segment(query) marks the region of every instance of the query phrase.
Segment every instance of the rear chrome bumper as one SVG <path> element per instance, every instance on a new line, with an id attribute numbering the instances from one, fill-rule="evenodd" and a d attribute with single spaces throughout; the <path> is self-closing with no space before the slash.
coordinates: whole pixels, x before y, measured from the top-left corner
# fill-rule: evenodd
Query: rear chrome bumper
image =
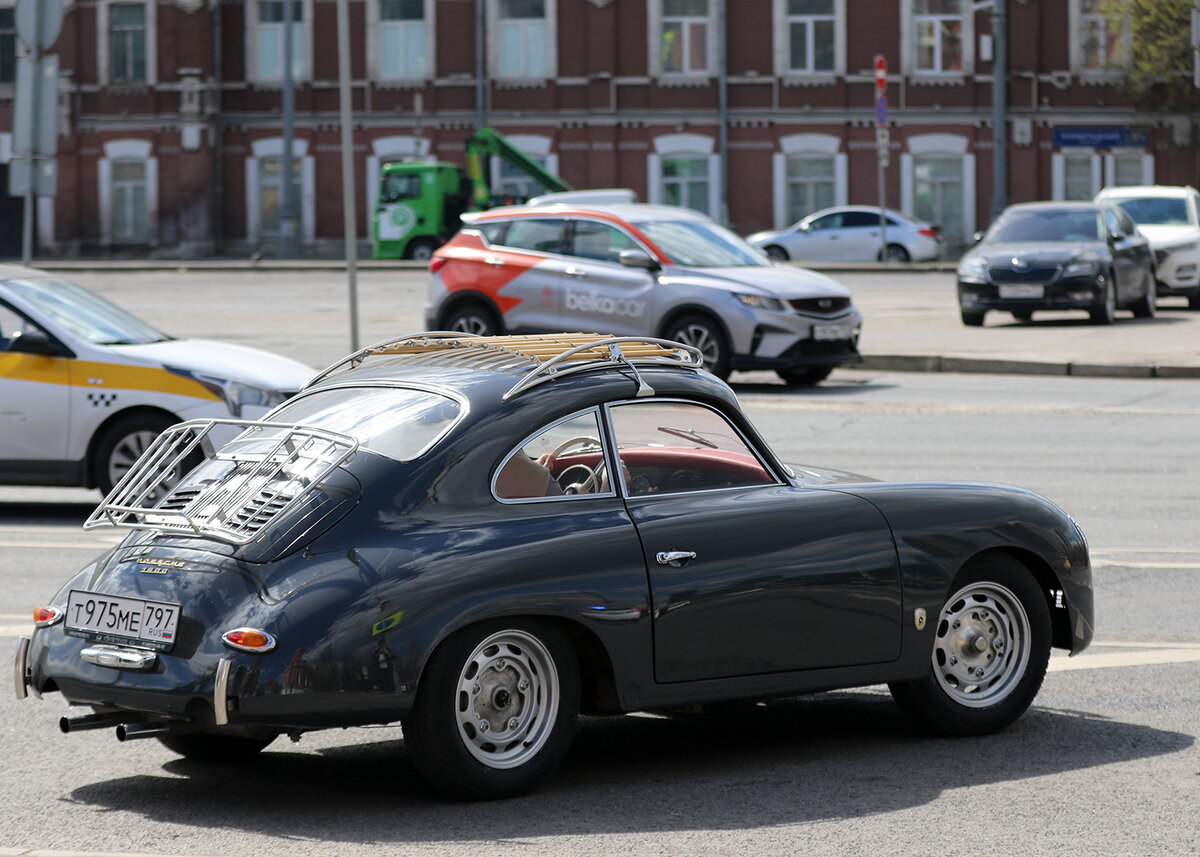
<path id="1" fill-rule="evenodd" d="M 19 636 L 14 668 L 14 682 L 17 699 L 25 699 L 28 694 L 28 682 L 27 661 L 30 642 L 30 637 Z"/>

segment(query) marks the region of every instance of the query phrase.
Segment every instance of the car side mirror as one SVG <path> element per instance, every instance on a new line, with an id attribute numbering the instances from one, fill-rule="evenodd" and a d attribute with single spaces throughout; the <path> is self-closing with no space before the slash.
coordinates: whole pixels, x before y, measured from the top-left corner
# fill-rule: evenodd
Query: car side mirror
<path id="1" fill-rule="evenodd" d="M 620 262 L 623 266 L 635 268 L 640 268 L 651 271 L 658 270 L 660 266 L 658 262 L 650 257 L 647 253 L 639 249 L 630 248 L 621 251 L 619 257 Z"/>
<path id="2" fill-rule="evenodd" d="M 39 330 L 30 330 L 32 331 L 15 332 L 9 340 L 8 353 L 21 353 L 46 356 L 57 356 L 60 352 L 59 346 L 43 331 Z"/>
<path id="3" fill-rule="evenodd" d="M 978 244 L 982 240 L 983 236 L 983 232 L 975 232 L 972 237 L 972 244 Z"/>

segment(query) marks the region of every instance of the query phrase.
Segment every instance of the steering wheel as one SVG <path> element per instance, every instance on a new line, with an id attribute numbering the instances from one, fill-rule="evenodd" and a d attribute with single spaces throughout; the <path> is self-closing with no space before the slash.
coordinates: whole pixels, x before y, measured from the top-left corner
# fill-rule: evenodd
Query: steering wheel
<path id="1" fill-rule="evenodd" d="M 600 475 L 605 467 L 602 462 L 598 467 L 593 468 L 583 463 L 576 463 L 566 467 L 556 478 L 566 494 L 590 493 L 596 490 L 600 483 Z M 575 446 L 591 445 L 602 449 L 600 439 L 590 436 L 575 436 L 558 445 L 550 455 L 557 460 L 559 455 Z M 578 468 L 585 472 L 582 481 L 573 481 L 565 476 Z"/>

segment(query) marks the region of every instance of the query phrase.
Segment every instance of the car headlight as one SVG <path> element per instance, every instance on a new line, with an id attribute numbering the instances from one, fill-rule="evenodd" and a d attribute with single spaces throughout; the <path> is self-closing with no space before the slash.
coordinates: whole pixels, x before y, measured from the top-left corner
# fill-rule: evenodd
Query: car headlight
<path id="1" fill-rule="evenodd" d="M 781 311 L 785 309 L 785 303 L 780 299 L 749 294 L 735 294 L 734 297 L 746 306 L 757 309 L 776 311 Z"/>
<path id="2" fill-rule="evenodd" d="M 977 257 L 972 257 L 963 260 L 958 269 L 958 277 L 962 279 L 979 280 L 987 280 L 987 264 L 985 259 Z"/>
<path id="3" fill-rule="evenodd" d="M 243 408 L 247 406 L 256 406 L 269 409 L 281 404 L 293 395 L 289 392 L 260 387 L 231 380 L 191 373 L 192 377 L 215 394 L 223 398 L 232 416 L 240 419 L 243 415 Z"/>
<path id="4" fill-rule="evenodd" d="M 1069 263 L 1064 270 L 1064 276 L 1070 277 L 1075 276 L 1094 276 L 1100 271 L 1100 264 L 1098 260 L 1094 259 L 1078 259 Z"/>

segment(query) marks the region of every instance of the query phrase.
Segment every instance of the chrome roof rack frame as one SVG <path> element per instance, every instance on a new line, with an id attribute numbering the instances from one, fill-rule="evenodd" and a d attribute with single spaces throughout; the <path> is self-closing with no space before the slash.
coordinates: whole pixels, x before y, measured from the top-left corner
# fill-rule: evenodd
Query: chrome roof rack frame
<path id="1" fill-rule="evenodd" d="M 359 442 L 347 435 L 310 426 L 281 423 L 213 419 L 189 421 L 172 426 L 159 435 L 84 523 L 84 530 L 107 526 L 151 530 L 178 536 L 207 537 L 239 546 L 253 541 L 272 521 L 282 518 L 322 484 L 332 471 L 354 457 Z M 211 453 L 213 445 L 209 436 L 217 428 L 242 429 L 244 439 L 249 432 L 274 430 L 279 433 L 264 438 L 261 449 Z M 181 465 L 199 449 L 209 458 L 230 463 L 225 477 L 211 482 L 181 480 Z"/>
<path id="2" fill-rule="evenodd" d="M 636 365 L 653 365 L 695 369 L 703 368 L 703 357 L 696 348 L 667 340 L 636 336 L 612 336 L 600 334 L 566 334 L 483 336 L 459 332 L 435 331 L 390 339 L 365 348 L 341 360 L 319 373 L 306 383 L 305 389 L 340 372 L 355 368 L 372 356 L 406 356 L 412 364 L 454 366 L 510 373 L 522 371 L 526 373 L 502 398 L 506 401 L 535 386 L 565 375 L 604 367 L 627 366 L 635 373 L 639 386 L 638 396 L 652 395 L 653 391 L 637 372 Z"/>

